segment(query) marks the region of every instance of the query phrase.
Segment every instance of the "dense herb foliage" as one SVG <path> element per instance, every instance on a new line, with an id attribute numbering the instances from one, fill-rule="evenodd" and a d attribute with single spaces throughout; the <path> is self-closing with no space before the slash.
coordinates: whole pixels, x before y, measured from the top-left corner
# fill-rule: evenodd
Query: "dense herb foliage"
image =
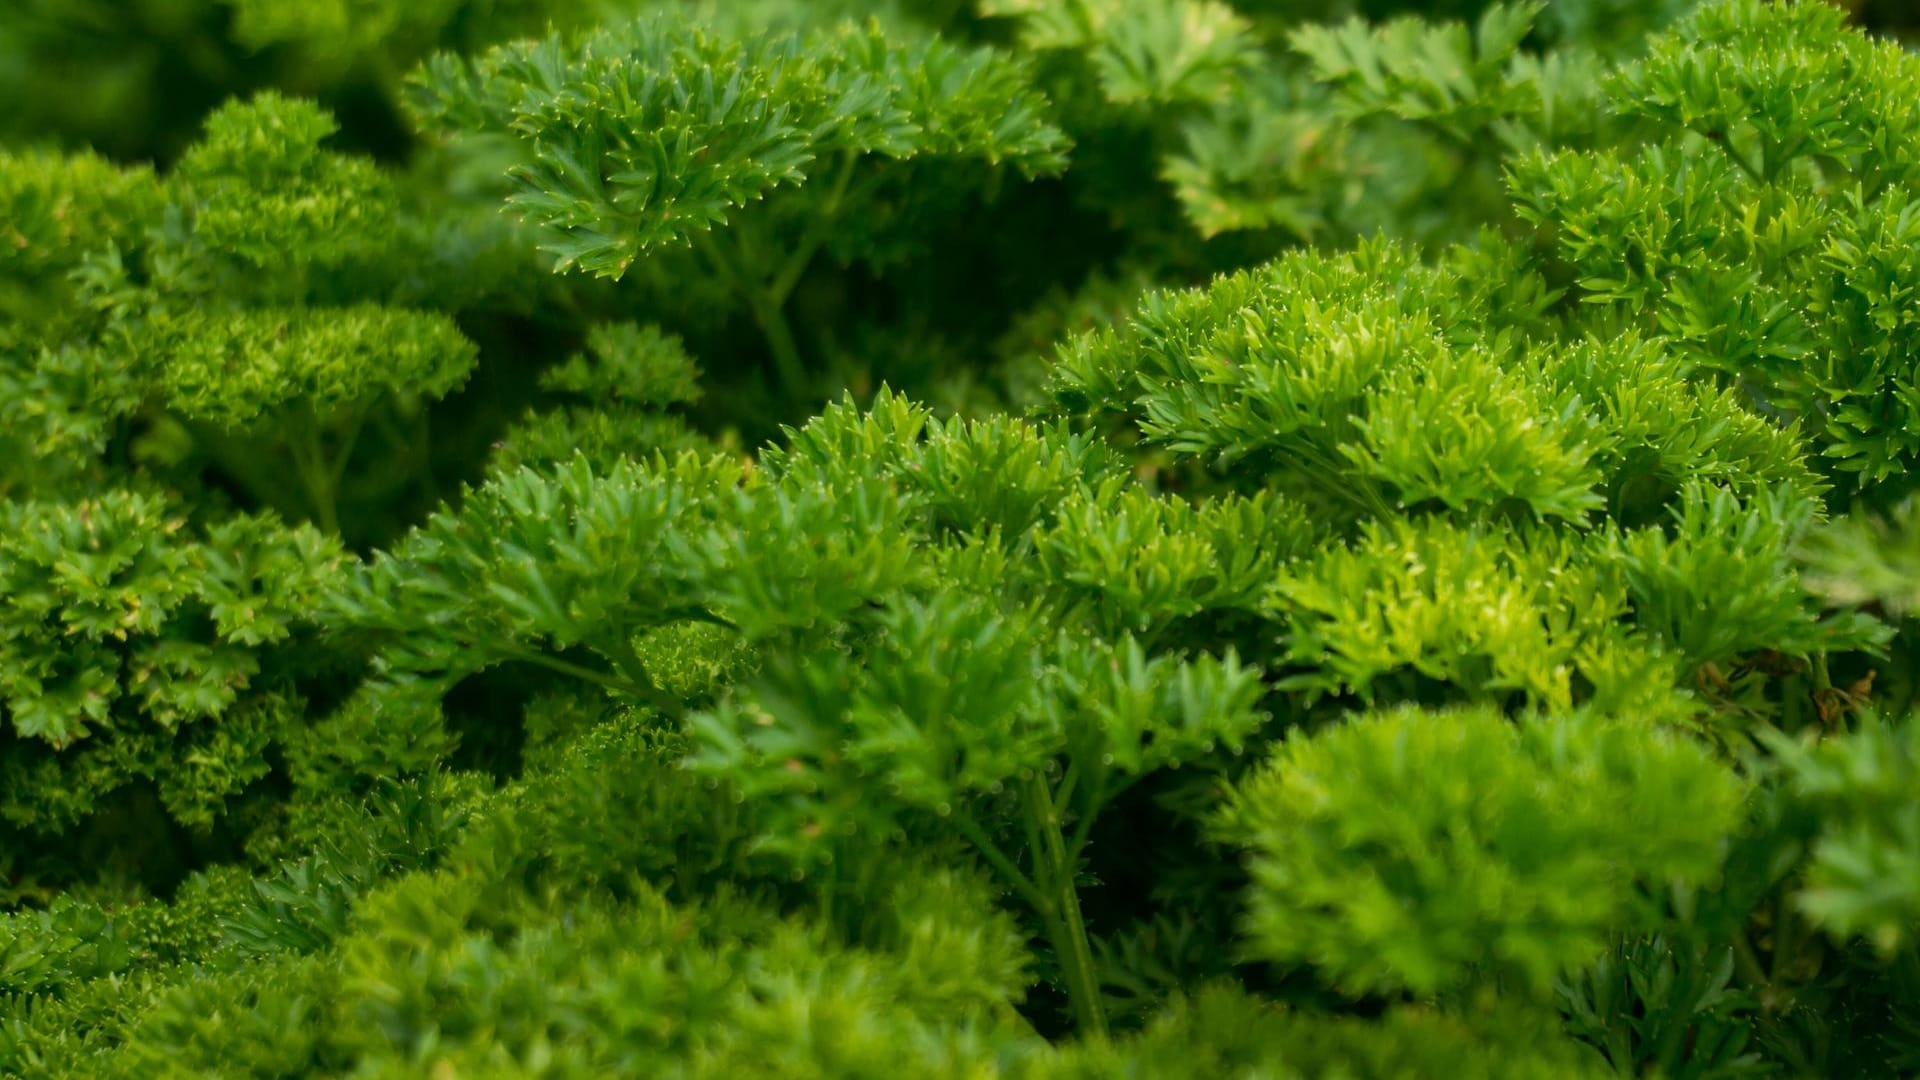
<path id="1" fill-rule="evenodd" d="M 138 0 L 22 0 L 0 16 L 0 1075 L 26 1077 L 1881 1077 L 1920 1071 L 1920 61 L 1900 43 L 1899 5 L 1743 0 L 928 0 Z"/>

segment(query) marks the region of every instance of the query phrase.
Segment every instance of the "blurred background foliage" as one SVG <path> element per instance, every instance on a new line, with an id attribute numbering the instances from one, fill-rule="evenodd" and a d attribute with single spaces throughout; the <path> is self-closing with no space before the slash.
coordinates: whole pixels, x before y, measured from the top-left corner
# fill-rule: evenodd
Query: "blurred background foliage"
<path id="1" fill-rule="evenodd" d="M 1115 86 L 1111 61 L 1128 43 L 1071 41 L 1047 29 L 1047 4 L 1021 0 L 896 0 L 890 5 L 823 0 L 808 4 L 707 4 L 756 19 L 825 22 L 839 13 L 890 9 L 889 21 L 935 28 L 948 37 L 1028 50 L 1072 140 L 1074 168 L 1057 177 L 992 187 L 957 214 L 889 226 L 896 240 L 881 259 L 815 259 L 788 302 L 816 381 L 798 401 L 769 384 L 765 343 L 707 276 L 669 254 L 614 284 L 577 275 L 555 280 L 512 244 L 476 253 L 458 272 L 485 279 L 452 307 L 483 359 L 467 388 L 436 405 L 437 461 L 457 480 L 537 391 L 538 370 L 579 350 L 576 327 L 608 315 L 656 322 L 686 337 L 713 391 L 690 414 L 697 428 L 750 445 L 848 389 L 864 396 L 883 381 L 942 407 L 967 412 L 1030 403 L 1044 353 L 1065 331 L 1100 324 L 1147 285 L 1194 284 L 1304 242 L 1339 247 L 1374 231 L 1425 241 L 1453 240 L 1508 212 L 1494 162 L 1474 160 L 1470 130 L 1425 139 L 1387 128 L 1330 129 L 1326 93 L 1291 36 L 1305 26 L 1408 15 L 1471 21 L 1487 7 L 1481 0 L 1250 0 L 1182 7 L 1213 12 L 1238 53 L 1199 57 L 1164 85 Z M 269 89 L 315 100 L 339 122 L 328 149 L 367 156 L 393 169 L 404 200 L 434 228 L 478 222 L 503 230 L 500 147 L 424 140 L 407 116 L 405 76 L 434 51 L 465 53 L 548 30 L 583 27 L 657 6 L 659 0 L 11 0 L 0 9 L 0 146 L 94 151 L 117 163 L 170 170 L 220 103 Z M 1689 7 L 1687 0 L 1554 0 L 1533 24 L 1522 50 L 1608 55 L 1630 50 Z M 1920 10 L 1899 0 L 1844 0 L 1861 26 L 1896 34 L 1920 30 Z M 372 543 L 417 511 L 350 539 Z M 922 173 L 911 180 L 920 196 L 942 178 Z"/>

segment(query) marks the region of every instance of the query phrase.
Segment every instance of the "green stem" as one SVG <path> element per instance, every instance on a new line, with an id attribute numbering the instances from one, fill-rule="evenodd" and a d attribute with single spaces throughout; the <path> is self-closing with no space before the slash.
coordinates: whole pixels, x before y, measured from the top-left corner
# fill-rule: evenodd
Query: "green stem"
<path id="1" fill-rule="evenodd" d="M 764 339 L 774 363 L 775 373 L 784 392 L 796 397 L 803 396 L 807 384 L 805 365 L 782 304 L 784 298 L 775 294 L 767 283 L 759 280 L 745 269 L 738 254 L 740 242 L 737 237 L 731 238 L 732 250 L 710 232 L 694 234 L 693 242 L 696 248 L 719 275 L 729 281 L 746 300 L 750 312 Z"/>
<path id="2" fill-rule="evenodd" d="M 1069 860 L 1077 864 L 1090 838 L 1090 833 L 1096 818 L 1098 808 L 1105 803 L 1107 797 L 1103 791 L 1090 794 L 1075 826 L 1074 832 L 1066 850 Z"/>
<path id="3" fill-rule="evenodd" d="M 1907 649 L 1908 663 L 1905 670 L 1909 673 L 1902 681 L 1898 697 L 1889 699 L 1890 706 L 1884 714 L 1892 718 L 1906 717 L 1913 708 L 1917 690 L 1920 690 L 1920 678 L 1911 673 L 1920 672 L 1920 658 L 1915 658 L 1913 649 Z"/>
<path id="4" fill-rule="evenodd" d="M 196 444 L 220 472 L 241 486 L 258 505 L 271 508 L 290 519 L 303 517 L 306 509 L 302 501 L 290 492 L 282 474 L 277 474 L 274 465 L 252 445 L 213 426 L 176 416 L 177 420 L 190 432 Z"/>
<path id="5" fill-rule="evenodd" d="M 1756 951 L 1744 929 L 1734 932 L 1732 942 L 1734 953 L 1735 967 L 1744 983 L 1752 989 L 1766 986 L 1768 981 L 1765 971 L 1759 961 Z"/>
<path id="6" fill-rule="evenodd" d="M 338 491 L 346 473 L 349 461 L 365 424 L 366 417 L 363 411 L 352 416 L 349 421 L 338 451 L 328 470 L 330 487 L 334 492 Z"/>
<path id="7" fill-rule="evenodd" d="M 1099 812 L 1128 785 L 1124 783 L 1117 788 L 1110 787 L 1112 773 L 1106 766 L 1097 764 L 1087 772 L 1084 789 L 1085 794 L 1073 834 L 1066 849 L 1068 860 L 1074 865 L 1078 865 Z M 1065 805 L 1066 796 L 1057 794 L 1055 800 L 1056 805 Z"/>
<path id="8" fill-rule="evenodd" d="M 422 497 L 429 505 L 437 500 L 438 486 L 433 473 L 431 433 L 431 410 L 422 407 L 413 429 L 414 437 L 409 454 L 410 471 L 415 474 L 420 483 Z"/>
<path id="9" fill-rule="evenodd" d="M 1037 772 L 1025 782 L 1028 822 L 1040 836 L 1041 844 L 1033 853 L 1040 888 L 1049 900 L 1041 915 L 1047 924 L 1066 985 L 1069 1001 L 1082 1037 L 1104 1037 L 1107 1027 L 1096 972 L 1075 884 L 1075 865 L 1068 860 L 1061 821 L 1044 776 Z"/>
<path id="10" fill-rule="evenodd" d="M 322 434 L 317 421 L 308 410 L 300 408 L 289 419 L 289 450 L 311 508 L 313 520 L 327 533 L 337 535 L 339 531 L 336 488 L 333 469 L 326 461 Z"/>
<path id="11" fill-rule="evenodd" d="M 1312 477 L 1315 485 L 1324 493 L 1338 502 L 1344 502 L 1383 520 L 1394 518 L 1399 511 L 1391 505 L 1374 485 L 1365 482 L 1357 483 L 1345 478 L 1349 470 L 1338 461 L 1337 454 L 1323 454 L 1316 448 L 1304 447 L 1289 453 L 1302 468 L 1299 475 Z"/>
<path id="12" fill-rule="evenodd" d="M 964 812 L 956 812 L 952 815 L 956 826 L 988 863 L 1022 899 L 1037 910 L 1044 910 L 1048 901 L 1033 882 L 992 840 L 982 827 Z"/>
<path id="13" fill-rule="evenodd" d="M 1760 167 L 1765 175 L 1765 181 L 1771 184 L 1780 173 L 1784 164 L 1791 160 L 1784 152 L 1781 144 L 1762 135 L 1759 140 L 1760 144 Z"/>
<path id="14" fill-rule="evenodd" d="M 1791 967 L 1796 959 L 1798 920 L 1792 906 L 1793 893 L 1783 888 L 1777 895 L 1774 906 L 1772 929 L 1772 948 L 1768 973 L 1770 984 L 1777 985 L 1784 983 L 1792 974 Z"/>
<path id="15" fill-rule="evenodd" d="M 682 621 L 702 623 L 738 632 L 739 626 L 723 616 L 715 614 L 701 607 L 683 607 L 665 610 L 663 614 L 667 621 Z"/>
<path id="16" fill-rule="evenodd" d="M 406 464 L 394 480 L 384 488 L 384 494 L 412 485 L 427 503 L 436 501 L 437 485 L 433 476 L 431 454 L 431 410 L 419 407 L 415 416 L 402 416 L 398 409 L 391 406 L 372 411 L 371 422 L 393 453 L 401 456 Z"/>
<path id="17" fill-rule="evenodd" d="M 506 655 L 512 659 L 536 665 L 607 689 L 625 693 L 634 693 L 638 689 L 615 673 L 601 671 L 570 662 L 551 655 L 532 650 L 515 650 Z"/>
<path id="18" fill-rule="evenodd" d="M 1761 169 L 1752 163 L 1742 151 L 1735 147 L 1730 136 L 1723 136 L 1717 139 L 1724 151 L 1738 167 L 1756 182 L 1764 184 L 1768 182 Z"/>
<path id="19" fill-rule="evenodd" d="M 837 222 L 837 215 L 849 191 L 858 159 L 857 152 L 849 150 L 844 153 L 828 196 L 813 218 L 811 225 L 767 290 L 767 296 L 775 305 L 783 305 L 801 278 Z"/>
<path id="20" fill-rule="evenodd" d="M 679 703 L 667 697 L 658 687 L 633 681 L 620 674 L 596 670 L 536 650 L 515 650 L 509 654 L 511 658 L 529 663 L 617 692 L 642 699 L 660 711 L 676 717 L 684 711 Z"/>
<path id="21" fill-rule="evenodd" d="M 1079 755 L 1073 755 L 1066 769 L 1061 783 L 1054 793 L 1054 802 L 1060 806 L 1070 806 L 1076 789 L 1080 774 Z"/>
<path id="22" fill-rule="evenodd" d="M 755 321 L 760 328 L 773 358 L 777 377 L 784 392 L 791 397 L 804 397 L 808 382 L 805 364 L 784 311 L 780 304 L 755 296 L 750 301 Z"/>
<path id="23" fill-rule="evenodd" d="M 1803 728 L 1803 701 L 1809 696 L 1804 676 L 1797 674 L 1786 676 L 1783 682 L 1782 703 L 1782 726 L 1785 730 L 1797 732 Z"/>

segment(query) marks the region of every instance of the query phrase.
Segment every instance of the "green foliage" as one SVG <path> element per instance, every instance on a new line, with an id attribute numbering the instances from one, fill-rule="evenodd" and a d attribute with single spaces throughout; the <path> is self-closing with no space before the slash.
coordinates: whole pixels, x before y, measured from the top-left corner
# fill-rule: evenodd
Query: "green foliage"
<path id="1" fill-rule="evenodd" d="M 1132 419 L 1143 438 L 1218 465 L 1259 471 L 1270 483 L 1298 490 L 1337 513 L 1439 505 L 1478 516 L 1523 514 L 1584 524 L 1602 510 L 1642 517 L 1647 496 L 1668 497 L 1690 476 L 1751 489 L 1786 484 L 1811 497 L 1817 487 L 1782 435 L 1723 395 L 1698 396 L 1683 388 L 1684 369 L 1634 337 L 1520 349 L 1498 324 L 1507 317 L 1470 277 L 1420 265 L 1404 249 L 1371 245 L 1346 256 L 1295 255 L 1200 290 L 1150 296 L 1130 332 L 1108 331 L 1076 339 L 1063 349 L 1051 389 L 1060 406 L 1074 413 Z"/>
<path id="2" fill-rule="evenodd" d="M 1770 740 L 1794 797 L 1813 807 L 1822 825 L 1813 846 L 1807 887 L 1798 900 L 1815 924 L 1842 939 L 1865 936 L 1884 954 L 1893 954 L 1910 945 L 1920 900 L 1920 825 L 1911 796 L 1920 768 L 1920 747 L 1914 722 L 1890 724 L 1869 716 L 1854 733 L 1812 746 L 1777 738 Z"/>
<path id="3" fill-rule="evenodd" d="M 611 467 L 622 458 L 697 450 L 707 444 L 700 434 L 691 430 L 680 413 L 665 410 L 700 400 L 699 369 L 680 339 L 651 326 L 641 327 L 629 322 L 597 325 L 588 332 L 588 350 L 541 374 L 540 388 L 567 400 L 560 407 L 530 413 L 494 448 L 493 463 L 499 469 L 564 461 L 580 453 L 601 467 Z"/>
<path id="4" fill-rule="evenodd" d="M 1626 584 L 1551 534 L 1511 538 L 1499 532 L 1394 523 L 1368 528 L 1353 548 L 1330 548 L 1275 582 L 1271 604 L 1286 616 L 1289 659 L 1307 668 L 1288 685 L 1309 691 L 1346 692 L 1370 702 L 1385 689 L 1394 699 L 1416 699 L 1421 679 L 1460 686 L 1475 697 L 1519 698 L 1534 705 L 1570 707 L 1576 686 L 1587 687 L 1603 709 L 1662 707 L 1651 686 L 1673 682 L 1672 665 L 1655 645 L 1623 631 L 1616 621 L 1629 611 Z"/>
<path id="5" fill-rule="evenodd" d="M 63 155 L 30 150 L 0 155 L 0 206 L 8 223 L 4 241 L 0 243 L 0 283 L 4 283 L 4 309 L 13 320 L 39 320 L 53 313 L 44 309 L 57 300 L 61 279 L 78 267 L 82 254 L 126 229 L 128 223 L 150 220 L 159 209 L 160 187 L 150 170 L 121 168 L 94 154 Z"/>
<path id="6" fill-rule="evenodd" d="M 1886 520 L 1859 515 L 1840 521 L 1809 537 L 1803 550 L 1809 587 L 1834 604 L 1848 606 L 1877 603 L 1896 616 L 1906 617 L 1920 609 L 1920 524 L 1915 521 L 1920 502 L 1908 501 Z"/>
<path id="7" fill-rule="evenodd" d="M 318 145 L 339 130 L 333 118 L 310 102 L 283 99 L 269 92 L 242 106 L 225 107 L 209 118 L 204 137 L 184 154 L 175 173 L 196 195 L 194 229 L 201 242 L 260 271 L 282 275 L 302 263 L 330 264 L 352 258 L 359 246 L 376 242 L 391 223 L 385 216 L 392 198 L 373 162 L 323 152 Z"/>
<path id="8" fill-rule="evenodd" d="M 1558 986 L 1571 1030 L 1600 1048 L 1617 1071 L 1680 1077 L 1733 1077 L 1763 1075 L 1768 1071 L 1764 1058 L 1751 1047 L 1758 995 L 1735 984 L 1733 949 L 1702 950 L 1672 943 L 1659 936 L 1626 940 L 1608 950 L 1598 961 Z"/>
<path id="9" fill-rule="evenodd" d="M 695 613 L 701 598 L 690 566 L 677 575 L 662 574 L 663 565 L 703 522 L 698 497 L 739 481 L 738 463 L 687 455 L 654 470 L 625 460 L 607 478 L 596 477 L 583 458 L 546 474 L 523 468 L 472 494 L 459 511 L 439 514 L 394 551 L 381 554 L 360 574 L 354 588 L 336 594 L 333 601 L 350 627 L 391 636 L 396 647 L 379 658 L 394 672 L 449 681 L 550 644 L 559 651 L 585 645 L 616 663 L 630 655 L 635 634 Z"/>
<path id="10" fill-rule="evenodd" d="M 1344 108 L 1360 115 L 1380 113 L 1425 123 L 1463 142 L 1499 120 L 1541 106 L 1530 98 L 1528 78 L 1536 73 L 1512 66 L 1516 51 L 1544 4 L 1531 3 L 1512 7 L 1502 4 L 1489 5 L 1471 31 L 1458 23 L 1434 27 L 1416 18 L 1400 18 L 1373 31 L 1357 20 L 1333 28 L 1307 26 L 1294 33 L 1291 45 L 1309 60 L 1315 79 L 1333 86 Z"/>
<path id="11" fill-rule="evenodd" d="M 1375 1020 L 1345 1018 L 1330 1021 L 1287 1012 L 1224 987 L 1210 986 L 1175 1004 L 1144 1031 L 1116 1045 L 1094 1045 L 1058 1056 L 1035 1071 L 1035 1076 L 1072 1078 L 1257 1076 L 1283 1078 L 1348 1077 L 1408 1078 L 1432 1075 L 1467 1077 L 1583 1077 L 1604 1075 L 1588 1056 L 1556 1035 L 1542 1017 L 1521 1012 L 1485 1018 L 1485 1031 L 1414 1007 L 1403 1007 Z"/>
<path id="12" fill-rule="evenodd" d="M 1918 67 L 1874 6 L 1746 0 L 1137 0 L 591 0 L 21 0 L 0 14 L 0 1074 L 30 1078 L 215 1076 L 1784 1077 L 1907 1075 L 1920 1068 L 1920 919 L 1915 332 Z"/>
<path id="13" fill-rule="evenodd" d="M 1505 976 L 1537 993 L 1593 960 L 1611 931 L 1636 928 L 1657 917 L 1639 890 L 1674 877 L 1699 881 L 1714 873 L 1723 836 L 1735 823 L 1741 796 L 1736 780 L 1696 746 L 1638 725 L 1569 716 L 1512 722 L 1489 709 L 1445 713 L 1405 710 L 1362 717 L 1309 737 L 1289 737 L 1266 768 L 1236 793 L 1220 828 L 1253 850 L 1249 949 L 1266 960 L 1310 963 L 1353 991 L 1407 988 L 1427 995 Z"/>
<path id="14" fill-rule="evenodd" d="M 1021 45 L 1037 52 L 1064 50 L 1079 54 L 1095 73 L 1105 100 L 1113 105 L 1141 107 L 1212 103 L 1230 93 L 1233 80 L 1254 60 L 1250 23 L 1229 6 L 1216 0 L 1151 0 L 1145 3 L 1120 3 L 1113 0 L 982 0 L 982 15 L 1020 18 Z"/>
<path id="15" fill-rule="evenodd" d="M 1904 297 L 1913 216 L 1906 199 L 1920 66 L 1900 48 L 1847 31 L 1837 10 L 1821 4 L 1774 5 L 1732 1 L 1708 4 L 1674 31 L 1655 38 L 1645 59 L 1622 68 L 1608 86 L 1614 108 L 1652 127 L 1656 142 L 1621 149 L 1520 158 L 1510 178 L 1523 217 L 1550 230 L 1556 253 L 1589 303 L 1611 305 L 1631 319 L 1655 323 L 1682 356 L 1750 389 L 1767 409 L 1798 418 L 1845 485 L 1873 495 L 1902 493 L 1911 458 L 1910 379 Z"/>
<path id="16" fill-rule="evenodd" d="M 255 425 L 294 401 L 328 418 L 385 391 L 443 395 L 465 377 L 474 350 L 445 319 L 370 306 L 298 311 L 259 309 L 207 320 L 187 318 L 174 325 L 180 337 L 164 359 L 159 381 L 168 404 L 183 417 L 232 428 Z"/>
<path id="17" fill-rule="evenodd" d="M 649 18 L 570 43 L 560 38 L 502 48 L 473 65 L 452 57 L 436 58 L 417 87 L 417 108 L 429 125 L 510 133 L 529 150 L 530 161 L 515 172 L 519 190 L 508 201 L 542 231 L 557 267 L 619 277 L 641 254 L 664 244 L 684 244 L 781 187 L 802 185 L 821 161 L 851 172 L 863 157 L 902 160 L 923 155 L 1009 163 L 1031 174 L 1059 169 L 1063 140 L 1039 118 L 1039 101 L 1021 88 L 1019 70 L 991 53 L 958 50 L 937 40 L 896 46 L 876 27 L 849 26 L 808 34 L 722 36 L 669 19 Z M 838 198 L 829 197 L 825 217 L 839 211 Z"/>
<path id="18" fill-rule="evenodd" d="M 312 608 L 343 568 L 339 545 L 310 529 L 287 529 L 269 516 L 234 517 L 197 535 L 161 499 L 130 493 L 114 493 L 72 504 L 12 502 L 5 505 L 0 571 L 9 600 L 0 637 L 1 691 L 12 737 L 5 741 L 5 819 L 13 826 L 46 833 L 70 829 L 121 787 L 140 778 L 157 784 L 162 806 L 183 825 L 209 825 L 227 801 L 269 770 L 263 754 L 297 718 L 300 703 L 288 676 L 299 667 L 276 654 L 313 629 Z"/>
<path id="19" fill-rule="evenodd" d="M 1226 100 L 1183 124 L 1183 148 L 1167 157 L 1160 172 L 1195 229 L 1209 239 L 1228 233 L 1275 231 L 1311 239 L 1326 230 L 1344 214 L 1353 214 L 1358 197 L 1351 191 L 1328 183 L 1345 159 L 1346 141 L 1302 78 L 1257 71 Z"/>

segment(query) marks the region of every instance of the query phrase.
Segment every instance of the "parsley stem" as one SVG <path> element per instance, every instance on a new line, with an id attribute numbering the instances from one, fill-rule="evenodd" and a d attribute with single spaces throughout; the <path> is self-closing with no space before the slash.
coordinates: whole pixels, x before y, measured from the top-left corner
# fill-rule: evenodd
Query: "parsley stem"
<path id="1" fill-rule="evenodd" d="M 1734 953 L 1735 966 L 1743 982 L 1748 987 L 1757 989 L 1770 985 L 1765 971 L 1758 959 L 1757 954 L 1745 930 L 1740 930 L 1733 935 L 1732 942 Z"/>
<path id="2" fill-rule="evenodd" d="M 1107 1029 L 1099 985 L 1075 883 L 1075 864 L 1069 860 L 1062 832 L 1062 824 L 1044 775 L 1036 773 L 1025 781 L 1028 823 L 1039 835 L 1042 844 L 1032 853 L 1042 889 L 1047 895 L 1047 904 L 1042 909 L 1043 920 L 1047 923 L 1073 1012 L 1082 1036 L 1103 1036 Z"/>
<path id="3" fill-rule="evenodd" d="M 348 464 L 365 424 L 366 417 L 364 412 L 356 412 L 349 420 L 340 441 L 340 445 L 333 460 L 327 467 L 327 472 L 330 489 L 337 492 L 344 481 Z"/>
<path id="4" fill-rule="evenodd" d="M 769 296 L 757 294 L 749 299 L 754 318 L 761 330 L 773 359 L 776 374 L 784 391 L 793 397 L 803 397 L 808 383 L 805 364 L 783 307 Z"/>
<path id="5" fill-rule="evenodd" d="M 288 519 L 300 519 L 308 509 L 302 495 L 285 482 L 284 470 L 277 470 L 271 457 L 262 453 L 248 441 L 225 432 L 215 425 L 175 416 L 176 420 L 190 433 L 198 449 L 223 476 L 237 485 L 259 506 L 272 509 Z"/>
<path id="6" fill-rule="evenodd" d="M 637 682 L 618 673 L 596 670 L 534 649 L 521 649 L 509 654 L 512 658 L 537 665 L 600 687 L 636 698 L 663 715 L 672 718 L 678 718 L 684 714 L 684 707 L 658 687 L 648 683 Z"/>
<path id="7" fill-rule="evenodd" d="M 980 825 L 964 812 L 955 811 L 952 818 L 961 832 L 974 846 L 977 851 L 1019 896 L 1037 911 L 1044 910 L 1047 900 L 1035 884 L 991 838 Z"/>
<path id="8" fill-rule="evenodd" d="M 288 418 L 290 430 L 288 446 L 296 471 L 306 492 L 315 524 L 331 535 L 339 535 L 336 473 L 326 460 L 322 433 L 317 419 L 309 408 L 302 405 Z"/>
<path id="9" fill-rule="evenodd" d="M 848 150 L 843 153 L 833 184 L 817 216 L 778 274 L 773 278 L 767 289 L 768 299 L 776 305 L 783 305 L 794 289 L 838 220 L 838 213 L 848 193 L 859 157 L 856 151 Z"/>
<path id="10" fill-rule="evenodd" d="M 774 364 L 775 373 L 782 388 L 789 396 L 803 397 L 808 384 L 806 367 L 783 307 L 784 297 L 777 294 L 771 285 L 745 269 L 740 254 L 742 243 L 737 235 L 730 235 L 724 242 L 710 232 L 695 233 L 691 241 L 716 272 L 728 280 L 746 301 L 755 324 L 759 327 Z"/>
<path id="11" fill-rule="evenodd" d="M 1079 761 L 1076 757 L 1068 762 L 1061 784 L 1054 794 L 1054 802 L 1060 806 L 1070 806 L 1080 776 Z"/>
<path id="12" fill-rule="evenodd" d="M 1025 781 L 1026 810 L 1024 823 L 1033 847 L 1030 853 L 1036 875 L 1031 877 L 1022 871 L 976 821 L 965 812 L 955 811 L 951 819 L 980 855 L 1040 917 L 1060 965 L 1072 1011 L 1083 1035 L 1102 1035 L 1107 1027 L 1089 942 L 1075 887 L 1073 863 L 1069 861 L 1059 819 L 1044 776 L 1037 774 Z"/>
<path id="13" fill-rule="evenodd" d="M 1767 179 L 1762 172 L 1733 142 L 1731 133 L 1722 131 L 1710 131 L 1704 133 L 1706 138 L 1716 143 L 1732 162 L 1757 183 L 1766 183 Z"/>
<path id="14" fill-rule="evenodd" d="M 625 693 L 635 693 L 639 689 L 614 673 L 601 671 L 571 662 L 552 655 L 532 650 L 517 650 L 510 654 L 511 658 L 536 665 L 607 689 Z"/>

